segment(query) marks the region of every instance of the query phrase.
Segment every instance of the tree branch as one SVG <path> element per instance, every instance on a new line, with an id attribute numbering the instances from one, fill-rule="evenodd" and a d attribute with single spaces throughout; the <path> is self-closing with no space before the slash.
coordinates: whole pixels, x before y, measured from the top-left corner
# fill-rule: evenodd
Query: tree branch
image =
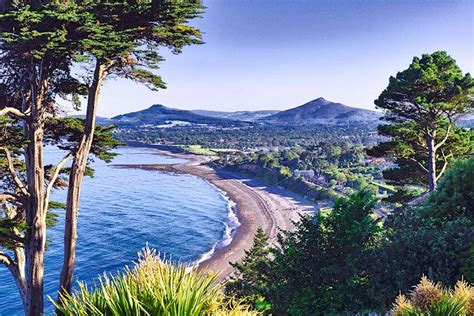
<path id="1" fill-rule="evenodd" d="M 11 175 L 18 188 L 24 195 L 28 196 L 29 194 L 26 188 L 26 187 L 16 173 L 16 171 L 13 164 L 13 160 L 11 156 L 10 151 L 5 147 L 0 147 L 0 150 L 4 150 L 7 160 L 8 164 L 8 168 Z"/>
<path id="2" fill-rule="evenodd" d="M 410 160 L 416 163 L 417 163 L 418 166 L 422 168 L 425 172 L 428 172 L 428 169 L 420 163 L 420 162 L 413 158 L 407 158 Z"/>
<path id="3" fill-rule="evenodd" d="M 447 129 L 445 137 L 436 145 L 435 146 L 435 150 L 439 149 L 439 148 L 445 144 L 448 139 L 450 135 L 450 131 L 452 126 L 453 125 L 449 124 Z"/>
<path id="4" fill-rule="evenodd" d="M 0 201 L 16 200 L 18 199 L 15 195 L 8 193 L 3 193 L 1 194 L 0 195 Z"/>
<path id="5" fill-rule="evenodd" d="M 23 300 L 26 293 L 26 281 L 24 276 L 24 272 L 19 269 L 23 269 L 23 265 L 20 266 L 17 261 L 13 260 L 11 257 L 6 254 L 2 252 L 0 252 L 0 263 L 5 265 L 11 273 L 19 289 Z M 20 259 L 23 260 L 23 257 L 19 257 L 16 259 Z"/>
<path id="6" fill-rule="evenodd" d="M 436 181 L 438 181 L 442 176 L 446 170 L 446 169 L 448 165 L 448 158 L 449 158 L 454 155 L 452 153 L 446 156 L 444 153 L 445 152 L 442 152 L 444 163 L 442 168 L 436 177 Z"/>
<path id="7" fill-rule="evenodd" d="M 51 191 L 58 177 L 61 170 L 64 166 L 65 163 L 71 158 L 72 154 L 68 152 L 68 154 L 64 156 L 62 160 L 54 167 L 54 171 L 52 176 L 47 186 L 45 199 L 44 202 L 45 203 L 44 208 L 46 211 L 49 202 L 49 198 L 51 193 Z"/>
<path id="8" fill-rule="evenodd" d="M 3 252 L 0 252 L 0 263 L 1 263 L 8 267 L 14 264 L 15 263 L 13 259 L 9 256 Z"/>
<path id="9" fill-rule="evenodd" d="M 6 107 L 0 110 L 0 116 L 3 115 L 11 114 L 19 118 L 27 118 L 27 115 L 19 110 L 15 108 L 11 107 Z"/>
<path id="10" fill-rule="evenodd" d="M 23 207 L 22 199 L 18 196 L 16 194 L 8 193 L 1 193 L 0 196 L 0 201 L 4 202 L 8 202 L 18 207 Z"/>

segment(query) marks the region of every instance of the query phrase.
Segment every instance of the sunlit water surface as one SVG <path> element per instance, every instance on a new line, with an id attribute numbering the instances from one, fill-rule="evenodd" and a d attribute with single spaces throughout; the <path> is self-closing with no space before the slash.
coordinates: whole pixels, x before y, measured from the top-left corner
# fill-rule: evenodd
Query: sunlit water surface
<path id="1" fill-rule="evenodd" d="M 93 164 L 95 171 L 94 178 L 85 178 L 81 199 L 79 218 L 76 270 L 75 276 L 78 281 L 94 282 L 99 274 L 116 272 L 136 258 L 136 254 L 147 244 L 176 261 L 195 262 L 209 255 L 216 243 L 228 243 L 229 231 L 229 203 L 222 193 L 205 181 L 193 175 L 174 174 L 136 169 L 118 168 L 96 160 Z M 45 261 L 45 294 L 56 298 L 63 253 L 63 239 L 64 213 L 59 209 L 59 220 L 56 226 L 48 229 L 48 248 Z M 0 315 L 19 315 L 23 314 L 20 298 L 12 278 L 5 267 L 0 266 Z M 153 149 L 126 147 L 116 150 L 121 154 L 113 160 L 113 164 L 138 164 L 157 163 L 164 164 L 182 162 L 182 160 L 157 155 Z M 49 164 L 60 159 L 60 152 L 48 147 L 45 152 Z M 54 192 L 53 201 L 64 201 L 66 194 L 65 189 Z M 47 301 L 47 313 L 52 314 L 52 305 Z"/>

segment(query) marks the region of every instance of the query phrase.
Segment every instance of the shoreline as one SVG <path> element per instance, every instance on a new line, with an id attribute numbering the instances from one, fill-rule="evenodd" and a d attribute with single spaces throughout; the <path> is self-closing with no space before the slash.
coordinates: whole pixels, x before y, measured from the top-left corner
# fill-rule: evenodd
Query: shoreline
<path id="1" fill-rule="evenodd" d="M 245 250 L 251 248 L 256 231 L 260 226 L 269 237 L 271 243 L 276 241 L 278 229 L 288 230 L 294 228 L 293 222 L 299 218 L 299 214 L 315 211 L 314 204 L 294 194 L 276 187 L 270 186 L 259 180 L 251 179 L 242 175 L 223 169 L 214 169 L 206 165 L 213 157 L 197 155 L 183 152 L 171 152 L 154 145 L 139 144 L 139 146 L 133 146 L 136 144 L 128 144 L 132 147 L 142 147 L 154 148 L 157 154 L 187 160 L 183 163 L 164 165 L 157 164 L 133 165 L 114 165 L 120 168 L 135 168 L 165 172 L 174 172 L 184 174 L 190 174 L 201 178 L 218 189 L 225 198 L 229 199 L 229 203 L 235 203 L 234 211 L 240 225 L 235 228 L 229 244 L 218 246 L 225 236 L 217 242 L 214 247 L 197 260 L 198 269 L 205 269 L 218 272 L 220 281 L 228 279 L 235 270 L 229 263 L 240 261 L 245 255 Z"/>

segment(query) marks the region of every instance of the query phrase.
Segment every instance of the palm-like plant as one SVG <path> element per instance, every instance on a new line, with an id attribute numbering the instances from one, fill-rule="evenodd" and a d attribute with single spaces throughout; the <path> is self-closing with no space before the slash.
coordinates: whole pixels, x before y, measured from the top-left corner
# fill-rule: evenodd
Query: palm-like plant
<path id="1" fill-rule="evenodd" d="M 463 281 L 458 281 L 453 290 L 445 289 L 438 284 L 431 281 L 423 276 L 420 282 L 410 293 L 409 298 L 402 294 L 398 296 L 394 305 L 393 312 L 393 316 L 463 316 L 474 315 L 474 287 Z"/>
<path id="2" fill-rule="evenodd" d="M 217 274 L 201 271 L 181 264 L 177 265 L 161 260 L 154 250 L 146 248 L 139 254 L 138 260 L 132 268 L 126 268 L 125 272 L 111 277 L 105 275 L 99 279 L 99 284 L 90 290 L 85 283 L 79 283 L 79 289 L 74 293 L 61 295 L 59 304 L 54 303 L 59 311 L 66 315 L 84 316 L 95 315 L 163 315 L 176 316 L 209 315 L 256 315 L 256 313 L 249 310 L 248 306 L 224 297 L 222 286 L 216 283 Z"/>

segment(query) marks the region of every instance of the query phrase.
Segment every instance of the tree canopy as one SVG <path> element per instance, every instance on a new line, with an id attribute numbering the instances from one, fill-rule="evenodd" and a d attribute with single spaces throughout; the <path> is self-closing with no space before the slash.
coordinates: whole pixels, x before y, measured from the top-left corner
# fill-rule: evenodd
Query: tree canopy
<path id="1" fill-rule="evenodd" d="M 17 284 L 25 306 L 26 315 L 43 314 L 43 265 L 51 190 L 58 185 L 67 186 L 65 241 L 65 255 L 60 289 L 70 290 L 74 268 L 77 214 L 83 176 L 89 174 L 89 152 L 106 161 L 114 156 L 108 151 L 119 143 L 110 138 L 111 128 L 94 127 L 100 91 L 105 78 L 114 76 L 133 80 L 154 89 L 165 88 L 165 84 L 155 71 L 163 59 L 158 50 L 163 47 L 179 54 L 184 46 L 201 43 L 201 32 L 188 24 L 189 20 L 201 16 L 203 7 L 196 1 L 163 0 L 127 1 L 15 1 L 0 2 L 0 127 L 8 137 L 0 137 L 2 178 L 0 196 L 2 216 L 2 244 L 7 251 L 0 251 L 0 261 L 9 268 Z M 80 107 L 80 96 L 85 96 L 87 103 L 85 120 L 62 118 L 62 108 L 56 101 L 63 99 L 72 101 L 76 108 Z M 44 165 L 44 144 L 53 144 L 65 151 L 65 156 L 55 165 Z M 72 159 L 71 167 L 65 166 Z"/>
<path id="2" fill-rule="evenodd" d="M 415 57 L 408 68 L 390 77 L 388 86 L 375 101 L 376 107 L 384 110 L 383 118 L 389 125 L 380 125 L 378 129 L 380 135 L 389 137 L 388 141 L 381 143 L 368 152 L 374 156 L 386 156 L 395 158 L 398 168 L 385 171 L 386 179 L 397 185 L 412 184 L 421 184 L 427 186 L 430 192 L 434 190 L 438 181 L 455 158 L 461 158 L 474 153 L 473 138 L 473 132 L 456 126 L 456 121 L 464 115 L 474 111 L 474 100 L 472 96 L 474 85 L 474 80 L 469 73 L 464 74 L 453 58 L 443 51 L 439 51 L 432 54 L 424 54 L 421 58 Z"/>

